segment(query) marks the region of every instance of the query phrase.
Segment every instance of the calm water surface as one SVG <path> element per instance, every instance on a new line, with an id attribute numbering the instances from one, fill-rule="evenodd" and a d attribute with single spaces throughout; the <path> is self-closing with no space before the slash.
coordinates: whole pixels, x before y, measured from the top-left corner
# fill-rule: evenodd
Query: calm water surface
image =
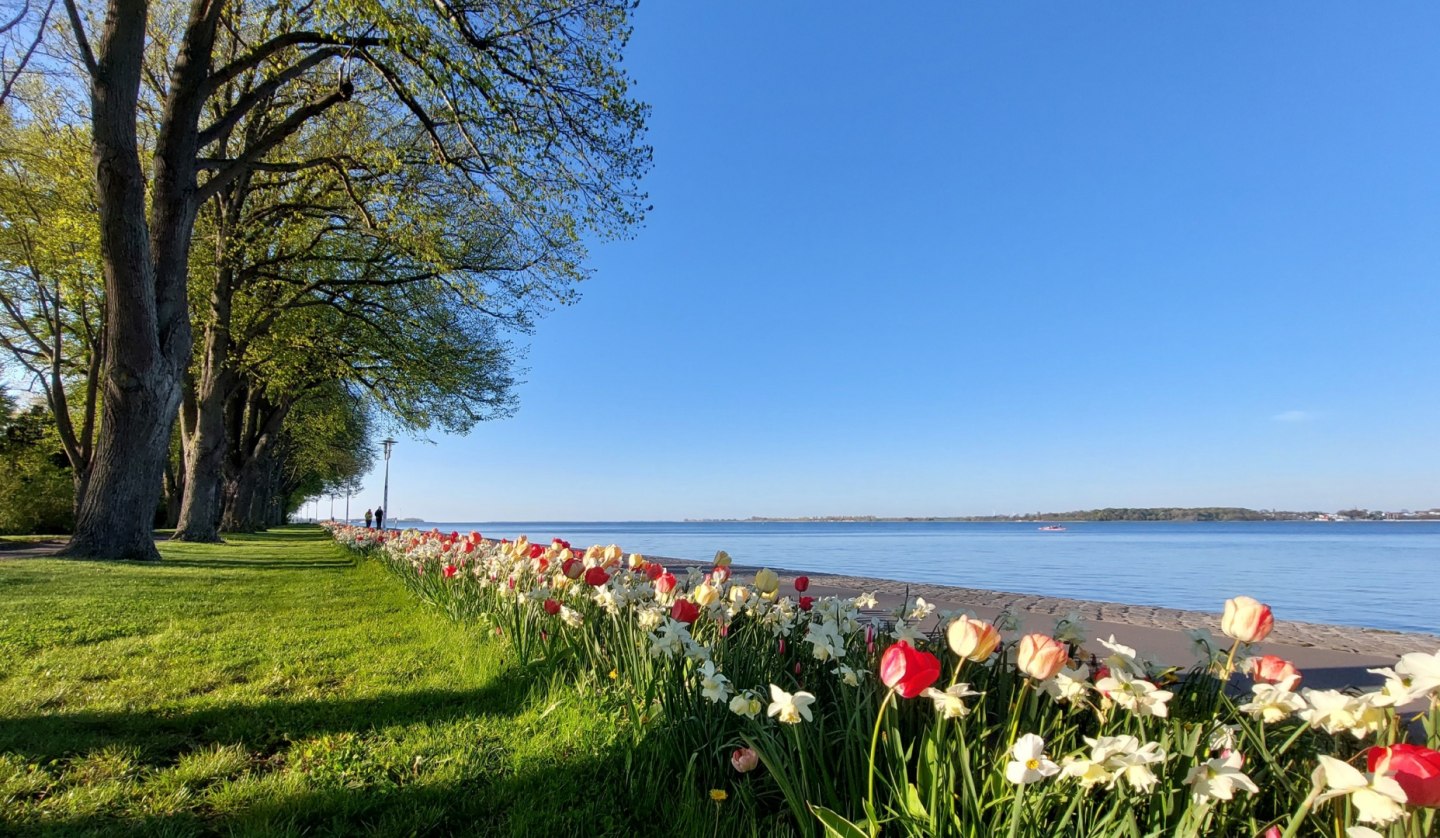
<path id="1" fill-rule="evenodd" d="M 629 552 L 704 560 L 724 548 L 740 563 L 1048 595 L 1218 612 L 1226 598 L 1243 593 L 1271 604 L 1282 619 L 1440 633 L 1440 522 L 1341 522 L 1171 523 L 1123 522 L 1067 523 L 1067 532 L 1042 533 L 1034 523 L 889 523 L 440 522 L 403 525 L 466 531 L 477 529 L 489 537 L 512 538 L 525 533 L 534 542 L 559 537 L 580 545 L 617 543 Z"/>

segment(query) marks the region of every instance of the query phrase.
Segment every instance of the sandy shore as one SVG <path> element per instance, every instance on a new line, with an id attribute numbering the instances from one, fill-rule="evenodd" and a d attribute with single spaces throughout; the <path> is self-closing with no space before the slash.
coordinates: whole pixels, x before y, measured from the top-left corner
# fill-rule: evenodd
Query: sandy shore
<path id="1" fill-rule="evenodd" d="M 966 610 L 990 620 L 1007 608 L 1023 618 L 1023 631 L 1050 632 L 1058 620 L 1075 611 L 1088 623 L 1090 637 L 1115 638 L 1162 663 L 1187 666 L 1196 660 L 1187 630 L 1204 627 L 1220 638 L 1219 607 L 1214 614 L 1154 606 L 1103 602 L 833 574 L 808 573 L 811 583 L 808 593 L 815 596 L 853 596 L 861 592 L 874 592 L 882 610 L 900 606 L 906 595 L 923 597 L 940 610 Z M 1304 673 L 1304 686 L 1329 688 L 1376 685 L 1383 680 L 1366 669 L 1392 666 L 1402 653 L 1440 651 L 1440 636 L 1349 626 L 1286 621 L 1281 614 L 1266 642 L 1256 645 L 1256 654 L 1274 654 L 1291 661 Z M 708 563 L 679 559 L 651 557 L 668 565 L 709 567 Z M 781 576 L 783 589 L 790 590 L 796 572 L 773 567 Z M 752 575 L 760 567 L 735 565 L 732 569 L 736 576 Z"/>

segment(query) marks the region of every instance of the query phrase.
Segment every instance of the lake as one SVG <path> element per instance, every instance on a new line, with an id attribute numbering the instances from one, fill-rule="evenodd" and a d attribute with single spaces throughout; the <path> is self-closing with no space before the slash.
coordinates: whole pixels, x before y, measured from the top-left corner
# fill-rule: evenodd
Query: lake
<path id="1" fill-rule="evenodd" d="M 1036 523 L 816 522 L 429 522 L 397 525 L 479 532 L 493 538 L 565 539 L 578 546 L 617 543 L 628 552 L 705 560 L 723 548 L 739 563 L 1124 603 L 1155 605 L 1219 613 L 1228 597 L 1244 593 L 1271 604 L 1280 619 L 1440 633 L 1440 522 L 1067 522 L 1065 532 L 1041 532 Z"/>

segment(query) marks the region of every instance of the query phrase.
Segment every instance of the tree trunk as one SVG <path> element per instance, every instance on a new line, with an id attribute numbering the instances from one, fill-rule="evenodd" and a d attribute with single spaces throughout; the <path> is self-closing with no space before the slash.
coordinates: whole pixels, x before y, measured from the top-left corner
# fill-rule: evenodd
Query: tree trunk
<path id="1" fill-rule="evenodd" d="M 206 329 L 203 361 L 194 399 L 194 424 L 185 442 L 185 491 L 174 539 L 193 542 L 218 542 L 221 510 L 221 486 L 226 447 L 225 407 L 232 381 L 228 363 L 229 342 L 230 282 L 223 276 L 218 279 L 212 300 L 210 325 Z"/>

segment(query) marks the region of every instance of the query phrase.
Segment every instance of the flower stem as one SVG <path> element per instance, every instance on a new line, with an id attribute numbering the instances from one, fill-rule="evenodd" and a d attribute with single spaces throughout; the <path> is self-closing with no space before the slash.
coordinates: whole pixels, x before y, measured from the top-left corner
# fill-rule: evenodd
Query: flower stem
<path id="1" fill-rule="evenodd" d="M 873 732 L 869 755 L 869 770 L 867 786 L 867 818 L 872 817 L 875 811 L 874 802 L 875 759 L 881 723 L 887 708 L 895 694 L 893 690 L 887 690 L 886 695 L 877 713 L 876 721 Z M 878 822 L 870 824 L 873 827 L 878 827 Z"/>

